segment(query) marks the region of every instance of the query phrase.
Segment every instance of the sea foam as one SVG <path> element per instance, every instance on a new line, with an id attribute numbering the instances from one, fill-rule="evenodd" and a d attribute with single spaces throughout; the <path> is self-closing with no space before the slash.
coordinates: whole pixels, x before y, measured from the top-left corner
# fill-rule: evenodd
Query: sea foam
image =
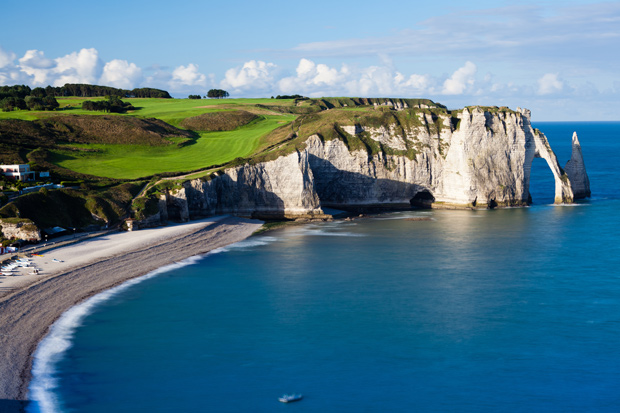
<path id="1" fill-rule="evenodd" d="M 248 239 L 219 248 L 210 251 L 203 256 L 208 256 L 214 254 L 216 254 L 233 250 L 243 250 L 255 247 L 260 246 L 266 245 L 280 240 L 280 238 L 269 236 L 263 236 L 259 237 Z"/>
<path id="2" fill-rule="evenodd" d="M 309 236 L 320 236 L 343 237 L 365 237 L 366 235 L 364 234 L 348 232 L 336 232 L 328 231 L 321 229 L 306 229 L 302 231 L 302 235 Z"/>

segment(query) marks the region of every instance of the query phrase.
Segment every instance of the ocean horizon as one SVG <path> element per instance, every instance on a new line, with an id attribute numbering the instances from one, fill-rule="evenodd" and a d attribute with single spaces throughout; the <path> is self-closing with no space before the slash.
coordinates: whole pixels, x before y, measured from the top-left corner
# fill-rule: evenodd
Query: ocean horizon
<path id="1" fill-rule="evenodd" d="M 620 238 L 618 234 L 620 192 L 614 180 L 620 154 L 620 122 L 533 122 L 548 138 L 562 167 L 570 157 L 572 132 L 577 130 L 591 184 L 592 198 L 569 205 L 553 205 L 554 181 L 544 159 L 534 159 L 531 183 L 532 207 L 468 211 L 418 210 L 380 214 L 361 219 L 285 227 L 161 269 L 96 296 L 68 311 L 54 326 L 35 354 L 29 411 L 61 412 L 156 411 L 269 412 L 286 407 L 301 411 L 405 411 L 446 412 L 617 411 L 620 407 L 620 363 L 618 359 L 620 310 Z M 279 395 L 292 392 L 304 394 L 304 400 L 287 407 L 277 401 Z"/>

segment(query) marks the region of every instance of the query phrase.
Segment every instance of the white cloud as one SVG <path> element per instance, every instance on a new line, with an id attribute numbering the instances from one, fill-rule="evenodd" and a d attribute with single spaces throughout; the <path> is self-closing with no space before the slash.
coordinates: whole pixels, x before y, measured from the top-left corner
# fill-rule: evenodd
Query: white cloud
<path id="1" fill-rule="evenodd" d="M 78 52 L 74 52 L 63 57 L 55 59 L 56 66 L 51 70 L 56 78 L 53 82 L 53 86 L 61 86 L 67 83 L 83 83 L 94 84 L 99 80 L 102 67 L 102 63 L 98 55 L 98 51 L 93 48 L 88 49 L 82 49 Z"/>
<path id="2" fill-rule="evenodd" d="M 0 85 L 8 85 L 23 84 L 27 84 L 30 79 L 25 77 L 24 73 L 18 70 L 5 70 L 6 68 L 0 70 Z"/>
<path id="3" fill-rule="evenodd" d="M 5 51 L 0 45 L 0 69 L 1 69 L 13 64 L 14 60 L 16 59 L 16 55 L 12 52 L 9 52 Z"/>
<path id="4" fill-rule="evenodd" d="M 538 95 L 545 95 L 562 92 L 564 88 L 564 83 L 558 79 L 558 75 L 551 73 L 547 73 L 538 80 Z"/>
<path id="5" fill-rule="evenodd" d="M 135 64 L 121 59 L 114 59 L 104 63 L 99 57 L 98 51 L 93 48 L 79 50 L 58 58 L 50 59 L 46 57 L 43 51 L 35 50 L 29 50 L 18 60 L 18 64 L 14 63 L 16 55 L 0 48 L 0 85 L 27 84 L 31 86 L 62 86 L 67 83 L 75 83 L 98 84 L 129 89 L 141 86 L 156 87 L 180 91 L 187 90 L 188 86 L 205 86 L 215 83 L 214 75 L 207 75 L 200 73 L 196 64 L 189 64 L 185 66 L 180 66 L 171 71 L 167 68 L 156 67 L 147 69 L 156 69 L 145 77 L 142 69 Z"/>
<path id="6" fill-rule="evenodd" d="M 302 58 L 300 61 L 296 70 L 298 77 L 302 78 L 306 78 L 310 76 L 315 70 L 316 68 L 316 64 L 308 59 Z"/>
<path id="7" fill-rule="evenodd" d="M 54 61 L 46 58 L 42 51 L 34 50 L 28 50 L 23 57 L 19 59 L 20 65 L 40 69 L 48 69 L 54 66 Z"/>
<path id="8" fill-rule="evenodd" d="M 144 72 L 148 73 L 143 80 L 143 84 L 150 87 L 158 87 L 165 88 L 169 87 L 172 78 L 172 74 L 167 68 L 163 68 L 156 65 L 144 69 Z"/>
<path id="9" fill-rule="evenodd" d="M 28 50 L 23 57 L 19 59 L 19 66 L 21 70 L 30 76 L 33 76 L 33 83 L 41 85 L 46 83 L 51 70 L 55 65 L 54 61 L 46 58 L 45 57 L 43 51 L 33 50 Z"/>
<path id="10" fill-rule="evenodd" d="M 105 64 L 103 69 L 103 73 L 99 81 L 100 84 L 124 89 L 132 89 L 142 80 L 142 70 L 133 63 L 129 63 L 125 60 L 115 59 Z"/>
<path id="11" fill-rule="evenodd" d="M 10 51 L 6 51 L 0 46 L 0 85 L 4 85 L 25 84 L 30 82 L 31 78 L 17 66 L 15 64 L 16 54 Z"/>
<path id="12" fill-rule="evenodd" d="M 206 86 L 207 76 L 199 72 L 199 66 L 195 64 L 191 63 L 186 66 L 180 66 L 174 69 L 172 73 L 172 78 L 170 83 L 173 87 L 181 85 L 192 86 Z"/>
<path id="13" fill-rule="evenodd" d="M 345 83 L 349 72 L 348 68 L 344 66 L 339 70 L 328 66 L 324 64 L 318 64 L 302 57 L 296 69 L 297 76 L 286 77 L 279 80 L 277 84 L 278 89 L 285 94 L 302 93 L 315 96 L 325 90 L 333 90 L 337 89 Z"/>
<path id="14" fill-rule="evenodd" d="M 82 49 L 78 52 L 74 52 L 55 59 L 49 59 L 45 57 L 44 52 L 35 49 L 26 51 L 23 57 L 19 59 L 19 64 L 14 68 L 21 73 L 20 77 L 13 74 L 12 78 L 17 80 L 17 77 L 26 78 L 28 83 L 34 86 L 45 86 L 50 84 L 56 86 L 61 86 L 67 83 L 89 83 L 94 84 L 99 80 L 102 64 L 100 60 L 96 49 L 93 48 L 89 49 Z"/>
<path id="15" fill-rule="evenodd" d="M 394 70 L 392 62 L 384 55 L 381 59 L 383 65 L 371 66 L 359 68 L 343 64 L 339 69 L 320 63 L 318 64 L 306 58 L 300 60 L 296 70 L 296 76 L 284 77 L 277 82 L 277 87 L 280 92 L 287 94 L 302 94 L 313 97 L 322 96 L 338 96 L 385 97 L 394 95 L 401 96 L 421 96 L 434 90 L 435 81 L 429 75 L 412 74 L 407 77 L 401 73 Z"/>
<path id="16" fill-rule="evenodd" d="M 252 60 L 244 63 L 243 67 L 232 68 L 226 71 L 225 78 L 220 84 L 224 89 L 229 88 L 240 90 L 246 90 L 250 89 L 257 90 L 262 90 L 270 88 L 273 84 L 274 80 L 274 73 L 277 66 L 275 64 L 262 61 Z"/>
<path id="17" fill-rule="evenodd" d="M 407 79 L 401 72 L 396 72 L 394 80 L 398 90 L 405 90 L 412 91 L 417 94 L 424 93 L 430 90 L 431 84 L 431 78 L 427 75 L 412 74 Z"/>
<path id="18" fill-rule="evenodd" d="M 356 91 L 358 96 L 388 96 L 393 93 L 396 75 L 393 74 L 390 68 L 383 66 L 371 66 L 360 70 L 359 78 L 351 81 L 347 85 L 349 90 Z"/>
<path id="19" fill-rule="evenodd" d="M 465 65 L 454 72 L 452 76 L 444 81 L 442 93 L 448 95 L 459 95 L 464 93 L 472 88 L 475 82 L 475 76 L 477 69 L 476 65 L 468 60 Z"/>

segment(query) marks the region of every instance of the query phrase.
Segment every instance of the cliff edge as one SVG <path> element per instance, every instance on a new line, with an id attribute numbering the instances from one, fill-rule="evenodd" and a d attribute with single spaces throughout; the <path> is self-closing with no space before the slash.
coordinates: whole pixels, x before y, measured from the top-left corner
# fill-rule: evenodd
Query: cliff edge
<path id="1" fill-rule="evenodd" d="M 166 191 L 160 198 L 160 219 L 186 220 L 195 217 L 226 213 L 263 218 L 324 218 L 323 208 L 351 209 L 372 207 L 393 208 L 427 207 L 438 208 L 490 208 L 528 205 L 531 201 L 529 190 L 531 165 L 534 158 L 544 158 L 555 179 L 555 203 L 568 203 L 590 195 L 589 183 L 577 135 L 573 135 L 573 154 L 565 169 L 561 167 L 544 134 L 531 126 L 529 110 L 518 108 L 514 111 L 507 108 L 467 107 L 458 111 L 421 108 L 392 108 L 393 112 L 364 117 L 342 109 L 331 109 L 306 119 L 289 138 L 297 141 L 292 152 L 269 160 L 269 155 L 258 161 L 220 170 L 208 178 L 185 181 L 180 189 Z"/>

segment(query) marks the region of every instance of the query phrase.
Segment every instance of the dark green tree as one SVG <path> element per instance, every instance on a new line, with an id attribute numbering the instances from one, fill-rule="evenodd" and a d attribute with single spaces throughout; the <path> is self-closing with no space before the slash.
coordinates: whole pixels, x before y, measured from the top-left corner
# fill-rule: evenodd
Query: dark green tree
<path id="1" fill-rule="evenodd" d="M 43 99 L 39 97 L 31 95 L 26 97 L 25 100 L 28 109 L 31 110 L 40 111 L 45 110 L 44 105 Z"/>
<path id="2" fill-rule="evenodd" d="M 0 109 L 5 112 L 8 112 L 19 109 L 26 109 L 28 108 L 24 99 L 16 97 L 6 97 L 0 101 Z"/>
<path id="3" fill-rule="evenodd" d="M 54 110 L 59 107 L 59 104 L 55 98 L 56 97 L 50 96 L 45 96 L 43 99 L 43 103 L 45 107 L 46 110 Z"/>
<path id="4" fill-rule="evenodd" d="M 39 98 L 43 98 L 43 97 L 47 96 L 46 90 L 45 89 L 41 87 L 37 87 L 32 90 L 31 95 Z"/>
<path id="5" fill-rule="evenodd" d="M 224 98 L 229 97 L 229 93 L 227 91 L 220 89 L 212 89 L 208 91 L 207 96 L 209 98 Z"/>

